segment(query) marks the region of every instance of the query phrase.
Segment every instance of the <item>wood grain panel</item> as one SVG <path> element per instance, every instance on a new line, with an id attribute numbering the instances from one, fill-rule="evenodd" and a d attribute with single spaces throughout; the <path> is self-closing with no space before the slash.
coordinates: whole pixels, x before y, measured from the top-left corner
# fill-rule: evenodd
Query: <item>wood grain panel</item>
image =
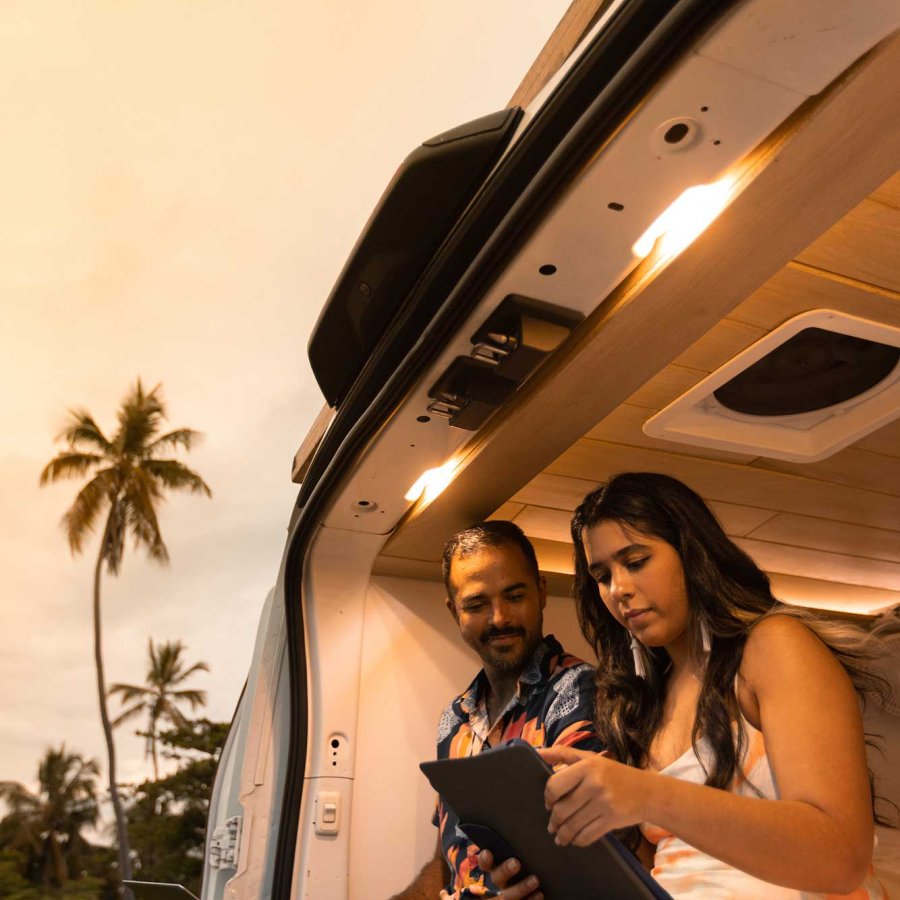
<path id="1" fill-rule="evenodd" d="M 784 602 L 821 609 L 845 611 L 851 609 L 860 614 L 874 614 L 894 606 L 899 599 L 895 592 L 855 585 L 848 585 L 816 579 L 773 573 L 769 573 L 773 595 Z"/>
<path id="2" fill-rule="evenodd" d="M 776 472 L 748 465 L 737 465 L 711 460 L 703 460 L 639 448 L 622 448 L 617 445 L 582 439 L 546 469 L 549 474 L 581 479 L 587 483 L 606 480 L 610 475 L 624 471 L 660 471 L 683 480 L 708 500 L 716 500 L 757 507 L 763 502 L 776 511 L 791 512 L 801 511 L 818 517 L 881 528 L 893 529 L 900 520 L 900 499 L 886 495 Z"/>
<path id="3" fill-rule="evenodd" d="M 831 276 L 821 270 L 799 264 L 789 264 L 739 305 L 728 318 L 771 331 L 795 316 L 807 311 L 822 308 L 832 309 L 900 328 L 900 296 L 888 291 L 877 292 L 856 281 Z"/>
<path id="4" fill-rule="evenodd" d="M 627 399 L 627 403 L 634 406 L 655 411 L 660 410 L 673 400 L 698 383 L 707 376 L 708 372 L 684 368 L 679 366 L 669 365 L 648 380 Z"/>
<path id="5" fill-rule="evenodd" d="M 900 210 L 900 173 L 898 173 L 873 192 L 870 197 L 874 200 Z"/>
<path id="6" fill-rule="evenodd" d="M 900 496 L 900 458 L 880 455 L 869 451 L 849 447 L 819 462 L 801 463 L 759 457 L 752 465 L 756 467 L 793 474 L 800 476 L 896 496 Z"/>
<path id="7" fill-rule="evenodd" d="M 900 564 L 845 555 L 799 547 L 794 547 L 746 538 L 736 538 L 734 542 L 752 556 L 760 567 L 768 572 L 809 577 L 814 576 L 820 580 L 859 585 L 893 591 L 900 591 Z"/>
<path id="8" fill-rule="evenodd" d="M 719 501 L 709 500 L 707 504 L 718 520 L 726 534 L 732 537 L 737 537 L 747 535 L 777 514 L 773 510 L 765 508 L 751 507 Z"/>
<path id="9" fill-rule="evenodd" d="M 535 538 L 571 544 L 569 523 L 573 512 L 567 509 L 530 506 L 526 506 L 516 522 L 529 538 Z"/>
<path id="10" fill-rule="evenodd" d="M 507 502 L 503 504 L 487 518 L 491 520 L 500 520 L 513 521 L 525 507 L 522 503 Z"/>
<path id="11" fill-rule="evenodd" d="M 855 447 L 877 453 L 894 457 L 900 457 L 900 417 L 856 442 Z"/>
<path id="12" fill-rule="evenodd" d="M 715 326 L 686 350 L 673 360 L 674 365 L 709 373 L 714 371 L 761 338 L 768 332 L 764 329 L 728 319 L 724 319 Z"/>
<path id="13" fill-rule="evenodd" d="M 900 256 L 897 245 L 897 236 L 900 231 L 900 210 L 866 198 L 796 258 L 800 261 L 896 291 L 900 291 Z"/>
<path id="14" fill-rule="evenodd" d="M 551 540 L 566 543 L 570 541 L 570 522 L 573 509 L 526 506 L 515 521 L 529 537 Z M 772 510 L 753 508 L 713 501 L 709 506 L 727 534 L 734 536 L 743 536 L 751 532 L 776 515 Z"/>
<path id="15" fill-rule="evenodd" d="M 643 424 L 655 411 L 629 404 L 623 404 L 606 417 L 585 436 L 589 438 L 632 446 L 636 446 L 693 456 L 739 462 L 748 462 L 754 460 L 756 456 L 668 441 L 646 435 L 643 431 Z"/>
<path id="16" fill-rule="evenodd" d="M 515 502 L 549 508 L 558 508 L 573 511 L 589 491 L 597 487 L 602 479 L 595 481 L 545 473 L 541 473 L 517 492 L 511 499 Z"/>
<path id="17" fill-rule="evenodd" d="M 873 559 L 900 562 L 900 532 L 840 523 L 802 515 L 779 513 L 758 527 L 747 532 L 745 536 L 765 541 L 828 551 Z"/>

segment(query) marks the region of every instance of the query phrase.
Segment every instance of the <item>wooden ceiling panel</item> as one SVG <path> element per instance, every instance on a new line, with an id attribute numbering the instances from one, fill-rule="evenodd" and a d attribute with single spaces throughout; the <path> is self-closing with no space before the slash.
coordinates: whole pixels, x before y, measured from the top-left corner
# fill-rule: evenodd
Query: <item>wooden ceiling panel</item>
<path id="1" fill-rule="evenodd" d="M 547 469 L 548 474 L 581 479 L 586 483 L 605 480 L 615 473 L 632 470 L 665 472 L 683 480 L 707 499 L 752 506 L 763 504 L 776 511 L 793 512 L 801 511 L 818 517 L 876 527 L 891 529 L 900 521 L 900 498 L 755 467 L 689 457 L 638 448 L 624 448 L 618 445 L 581 439 Z"/>
<path id="2" fill-rule="evenodd" d="M 801 313 L 820 308 L 832 309 L 900 328 L 900 294 L 883 289 L 875 291 L 861 283 L 799 263 L 790 263 L 748 298 L 728 317 L 770 331 Z"/>
<path id="3" fill-rule="evenodd" d="M 768 332 L 764 329 L 726 318 L 714 327 L 682 353 L 672 363 L 676 365 L 709 373 L 714 371 L 761 338 Z"/>
<path id="4" fill-rule="evenodd" d="M 648 436 L 643 431 L 643 424 L 656 410 L 636 406 L 626 403 L 619 407 L 606 417 L 585 436 L 591 439 L 600 440 L 631 446 L 635 446 L 700 457 L 738 462 L 748 462 L 757 458 L 753 455 L 737 453 L 664 440 Z M 674 395 L 665 402 L 674 400 Z"/>
<path id="5" fill-rule="evenodd" d="M 570 522 L 572 514 L 572 510 L 556 509 L 526 505 L 515 521 L 530 538 L 535 538 L 563 543 L 570 543 Z"/>
<path id="6" fill-rule="evenodd" d="M 510 501 L 503 504 L 487 518 L 494 520 L 502 520 L 513 521 L 517 516 L 526 506 L 522 503 L 518 503 Z"/>
<path id="7" fill-rule="evenodd" d="M 769 572 L 799 576 L 807 576 L 814 574 L 821 580 L 852 584 L 900 592 L 900 564 L 896 563 L 768 542 L 745 538 L 736 538 L 734 542 L 752 556 L 760 567 Z"/>
<path id="8" fill-rule="evenodd" d="M 895 497 L 900 496 L 900 458 L 878 454 L 851 446 L 823 460 L 810 463 L 799 463 L 773 459 L 759 458 L 752 464 L 756 467 L 793 474 L 803 477 L 861 488 L 875 492 L 888 494 Z"/>
<path id="9" fill-rule="evenodd" d="M 871 198 L 876 201 L 900 210 L 900 172 L 887 181 L 872 193 Z"/>
<path id="10" fill-rule="evenodd" d="M 778 513 L 757 527 L 746 532 L 746 536 L 758 540 L 852 555 L 862 557 L 900 563 L 900 531 L 891 531 L 832 521 L 796 514 Z"/>
<path id="11" fill-rule="evenodd" d="M 900 210 L 871 199 L 866 199 L 796 258 L 801 262 L 895 291 L 900 291 L 900 255 L 898 251 L 896 237 L 900 230 Z"/>
<path id="12" fill-rule="evenodd" d="M 631 405 L 655 412 L 667 405 L 671 400 L 680 395 L 707 377 L 708 371 L 689 369 L 674 365 L 669 365 L 664 368 L 646 382 L 625 401 Z"/>
<path id="13" fill-rule="evenodd" d="M 549 508 L 557 508 L 571 511 L 575 509 L 587 493 L 595 488 L 603 479 L 602 475 L 595 481 L 545 473 L 538 475 L 522 488 L 511 498 L 512 502 Z"/>
<path id="14" fill-rule="evenodd" d="M 896 419 L 858 441 L 854 446 L 858 448 L 893 457 L 900 457 L 900 419 Z"/>
<path id="15" fill-rule="evenodd" d="M 898 602 L 898 593 L 881 589 L 854 585 L 849 585 L 806 577 L 801 577 L 772 573 L 770 577 L 773 594 L 784 602 L 824 609 L 844 611 L 853 609 L 874 614 L 890 608 Z"/>

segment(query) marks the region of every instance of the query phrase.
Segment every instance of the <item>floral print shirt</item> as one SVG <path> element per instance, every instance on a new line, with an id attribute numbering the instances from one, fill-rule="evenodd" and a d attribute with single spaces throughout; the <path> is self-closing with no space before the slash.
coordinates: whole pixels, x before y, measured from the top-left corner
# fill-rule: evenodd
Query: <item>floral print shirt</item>
<path id="1" fill-rule="evenodd" d="M 594 669 L 586 663 L 566 653 L 553 635 L 543 638 L 519 678 L 515 695 L 492 726 L 489 722 L 486 701 L 487 680 L 483 669 L 466 690 L 446 707 L 439 723 L 436 756 L 440 759 L 467 757 L 517 738 L 524 740 L 536 748 L 558 745 L 593 751 L 601 750 L 592 722 L 594 701 Z M 451 873 L 447 890 L 455 900 L 498 896 L 489 876 L 477 866 L 478 848 L 470 842 L 458 827 L 458 817 L 439 797 L 433 823 L 440 828 L 442 848 Z"/>

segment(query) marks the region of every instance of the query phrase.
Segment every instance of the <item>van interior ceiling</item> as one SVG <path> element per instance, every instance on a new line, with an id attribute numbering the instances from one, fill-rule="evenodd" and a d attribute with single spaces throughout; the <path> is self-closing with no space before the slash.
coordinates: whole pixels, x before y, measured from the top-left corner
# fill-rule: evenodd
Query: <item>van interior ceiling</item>
<path id="1" fill-rule="evenodd" d="M 861 0 L 855 18 L 836 0 L 753 0 L 731 5 L 613 125 L 597 126 L 603 91 L 559 143 L 559 154 L 581 146 L 578 166 L 561 177 L 552 153 L 487 240 L 402 361 L 420 360 L 406 388 L 365 434 L 351 427 L 334 439 L 346 409 L 324 410 L 294 460 L 293 478 L 304 485 L 292 526 L 308 529 L 302 560 L 292 562 L 290 541 L 258 653 L 264 666 L 248 684 L 242 729 L 231 740 L 256 748 L 234 777 L 232 813 L 244 803 L 242 848 L 228 883 L 229 897 L 386 898 L 405 886 L 435 851 L 434 799 L 417 763 L 432 758 L 439 710 L 471 680 L 479 665 L 464 646 L 444 605 L 439 553 L 448 535 L 485 517 L 512 519 L 533 540 L 551 595 L 544 625 L 570 651 L 591 658 L 574 620 L 569 515 L 585 493 L 617 471 L 660 471 L 682 478 L 708 501 L 727 532 L 770 575 L 776 595 L 784 600 L 852 617 L 867 626 L 900 602 L 900 9 L 890 0 Z M 785 386 L 775 394 L 800 391 L 809 366 L 858 366 L 844 380 L 859 386 L 793 409 L 789 449 L 772 451 L 765 432 L 774 414 L 763 404 L 757 413 L 731 409 L 714 393 L 751 364 L 727 367 L 797 316 L 825 311 L 813 320 L 820 336 L 768 364 Z M 514 99 L 522 115 L 501 118 L 509 146 L 495 145 L 497 160 L 472 205 L 517 161 L 516 151 L 629 1 L 575 3 Z M 638 252 L 647 229 L 692 186 L 724 186 L 719 214 L 682 246 L 666 249 L 670 229 L 651 236 L 649 250 Z M 879 793 L 900 805 L 900 707 L 867 710 L 867 729 L 884 736 L 884 753 L 872 755 Z M 893 892 L 900 894 L 900 832 L 880 829 L 875 866 Z M 699 385 L 709 386 L 676 435 L 647 424 Z M 700 414 L 734 424 L 746 435 L 740 448 L 720 442 Z M 481 287 L 452 330 L 436 331 L 470 282 Z M 303 790 L 290 795 L 289 745 L 306 753 L 299 763 Z M 878 337 L 854 344 L 853 323 L 869 323 Z M 343 456 L 352 461 L 335 477 L 325 502 L 320 489 Z M 822 455 L 810 441 L 823 433 L 839 448 Z M 552 199 L 537 202 L 545 180 L 556 178 Z M 502 260 L 488 276 L 474 277 L 486 259 Z M 306 677 L 299 699 L 291 665 L 299 665 Z M 354 385 L 335 385 L 335 396 L 354 398 Z M 360 379 L 376 369 L 360 351 Z M 900 639 L 886 641 L 900 670 Z M 287 694 L 300 706 L 288 728 Z M 388 381 L 367 409 L 376 407 L 394 382 Z M 279 809 L 280 792 L 300 799 Z M 223 897 L 224 880 L 203 899 Z M 277 611 L 279 592 L 287 604 L 287 619 Z M 848 339 L 831 338 L 848 321 Z"/>

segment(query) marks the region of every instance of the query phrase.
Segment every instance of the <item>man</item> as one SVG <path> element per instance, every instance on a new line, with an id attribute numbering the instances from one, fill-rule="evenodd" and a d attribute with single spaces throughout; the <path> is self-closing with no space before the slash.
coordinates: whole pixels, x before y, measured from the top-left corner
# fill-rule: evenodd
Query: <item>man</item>
<path id="1" fill-rule="evenodd" d="M 506 521 L 486 521 L 458 533 L 444 546 L 443 575 L 448 595 L 447 604 L 464 640 L 480 657 L 484 666 L 469 687 L 446 707 L 439 722 L 437 758 L 464 758 L 518 737 L 537 747 L 568 746 L 589 750 L 600 750 L 592 724 L 594 692 L 593 668 L 565 652 L 552 636 L 543 637 L 543 612 L 546 602 L 546 580 L 540 576 L 534 549 L 519 527 Z M 439 798 L 433 823 L 440 828 L 436 856 L 426 864 L 413 883 L 393 900 L 436 900 L 440 897 L 455 900 L 496 895 L 489 878 L 478 866 L 477 849 L 458 828 L 458 818 Z"/>

